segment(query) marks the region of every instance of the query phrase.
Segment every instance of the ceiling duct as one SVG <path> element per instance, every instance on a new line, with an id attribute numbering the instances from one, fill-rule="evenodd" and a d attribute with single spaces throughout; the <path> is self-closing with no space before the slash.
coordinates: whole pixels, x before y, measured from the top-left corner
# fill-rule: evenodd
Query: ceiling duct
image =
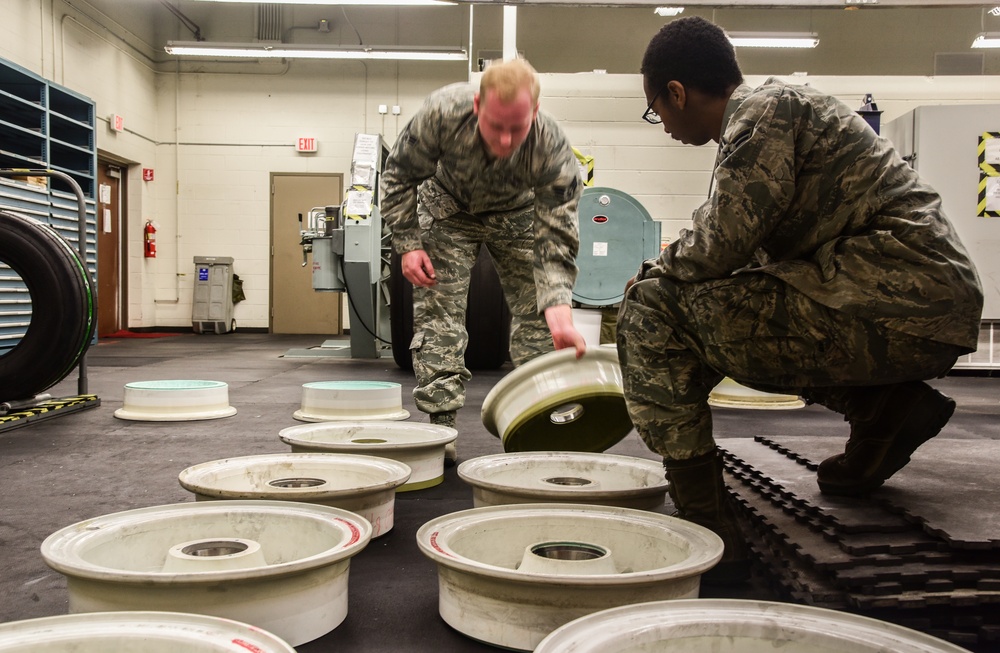
<path id="1" fill-rule="evenodd" d="M 275 3 L 262 3 L 257 6 L 257 29 L 256 40 L 259 42 L 273 42 L 278 43 L 282 42 L 281 9 L 280 5 Z"/>

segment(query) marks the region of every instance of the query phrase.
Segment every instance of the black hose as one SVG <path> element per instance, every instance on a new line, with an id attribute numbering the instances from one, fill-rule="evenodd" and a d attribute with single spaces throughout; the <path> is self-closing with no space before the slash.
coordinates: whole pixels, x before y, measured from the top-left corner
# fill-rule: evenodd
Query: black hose
<path id="1" fill-rule="evenodd" d="M 390 341 L 385 340 L 376 334 L 363 320 L 360 313 L 354 303 L 353 295 L 347 281 L 347 276 L 344 269 L 344 264 L 343 257 L 339 257 L 341 275 L 344 280 L 345 290 L 348 296 L 350 306 L 353 310 L 354 314 L 358 317 L 358 321 L 364 330 L 375 339 L 387 345 L 391 345 Z"/>

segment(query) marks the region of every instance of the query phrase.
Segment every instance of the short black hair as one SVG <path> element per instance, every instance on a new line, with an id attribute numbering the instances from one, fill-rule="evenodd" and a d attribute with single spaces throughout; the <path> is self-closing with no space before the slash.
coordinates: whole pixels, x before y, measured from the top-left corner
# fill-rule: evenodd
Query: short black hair
<path id="1" fill-rule="evenodd" d="M 651 40 L 644 54 L 640 71 L 647 79 L 651 88 L 662 89 L 671 81 L 678 81 L 686 87 L 693 88 L 716 97 L 725 97 L 730 87 L 743 83 L 743 77 L 736 58 L 735 50 L 722 29 L 704 18 L 694 16 L 677 19 L 663 26 Z"/>

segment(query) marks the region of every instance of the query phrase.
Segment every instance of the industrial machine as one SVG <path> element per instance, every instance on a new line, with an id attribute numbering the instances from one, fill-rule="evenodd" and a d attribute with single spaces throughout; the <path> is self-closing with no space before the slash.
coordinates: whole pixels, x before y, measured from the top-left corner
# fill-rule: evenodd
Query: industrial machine
<path id="1" fill-rule="evenodd" d="M 606 187 L 589 187 L 584 189 L 579 206 L 580 249 L 576 260 L 579 272 L 572 299 L 583 306 L 597 308 L 610 306 L 622 300 L 626 282 L 637 273 L 643 260 L 658 256 L 661 240 L 661 226 L 635 198 L 621 191 Z"/>
<path id="2" fill-rule="evenodd" d="M 621 191 L 606 187 L 586 187 L 579 203 L 579 224 L 580 246 L 576 261 L 579 270 L 572 297 L 575 326 L 589 345 L 615 342 L 616 305 L 623 299 L 626 282 L 635 275 L 644 260 L 656 257 L 660 248 L 661 226 L 636 199 Z"/>
<path id="3" fill-rule="evenodd" d="M 388 302 L 389 259 L 390 237 L 384 230 L 378 207 L 378 177 L 386 153 L 380 135 L 358 134 L 355 139 L 351 173 L 351 184 L 342 203 L 310 209 L 300 231 L 303 250 L 303 267 L 309 263 L 308 254 L 312 252 L 312 287 L 318 292 L 345 292 L 348 296 L 350 328 L 350 357 L 355 358 L 378 358 L 390 344 Z"/>

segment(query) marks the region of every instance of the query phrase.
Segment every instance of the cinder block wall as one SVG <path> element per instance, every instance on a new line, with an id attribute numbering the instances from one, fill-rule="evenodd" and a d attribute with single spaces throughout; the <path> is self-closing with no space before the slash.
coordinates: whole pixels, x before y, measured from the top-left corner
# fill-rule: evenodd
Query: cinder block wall
<path id="1" fill-rule="evenodd" d="M 156 260 L 153 285 L 144 289 L 141 298 L 143 312 L 152 308 L 157 325 L 184 325 L 190 321 L 192 284 L 184 281 L 194 255 L 231 256 L 239 262 L 234 268 L 243 280 L 248 299 L 237 306 L 237 322 L 244 327 L 268 327 L 270 232 L 270 173 L 348 172 L 355 133 L 382 133 L 390 144 L 430 89 L 467 76 L 461 63 L 430 67 L 412 63 L 399 65 L 399 76 L 407 80 L 397 93 L 395 64 L 299 62 L 280 74 L 193 74 L 166 76 L 157 97 L 165 115 L 177 115 L 175 128 L 170 119 L 157 148 L 157 161 L 164 174 L 156 177 L 157 215 L 162 217 L 163 256 Z M 319 144 L 317 153 L 297 153 L 294 146 L 299 136 L 314 136 Z M 401 106 L 401 116 L 379 115 L 378 104 Z"/>

